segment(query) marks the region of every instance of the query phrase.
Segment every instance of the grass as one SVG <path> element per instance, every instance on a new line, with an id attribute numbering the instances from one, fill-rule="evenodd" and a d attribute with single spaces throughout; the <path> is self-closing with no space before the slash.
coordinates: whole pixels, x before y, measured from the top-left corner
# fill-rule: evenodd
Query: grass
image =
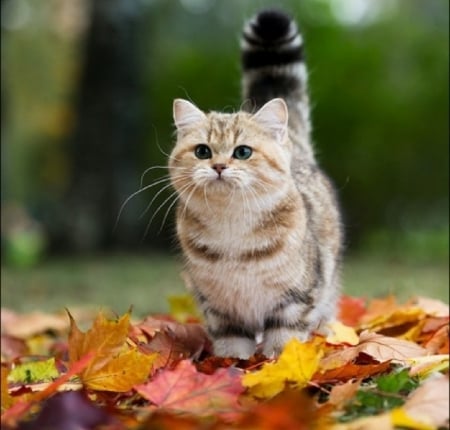
<path id="1" fill-rule="evenodd" d="M 66 307 L 70 308 L 79 307 L 110 308 L 119 314 L 125 312 L 132 304 L 134 316 L 168 311 L 167 296 L 186 293 L 180 276 L 181 264 L 173 257 L 159 254 L 139 255 L 118 254 L 106 256 L 94 256 L 82 258 L 61 258 L 49 260 L 26 270 L 2 266 L 1 279 L 1 292 L 2 306 L 25 312 L 34 310 L 55 311 Z M 351 295 L 367 297 L 383 296 L 392 293 L 400 300 L 404 300 L 414 295 L 421 295 L 439 299 L 449 303 L 449 281 L 448 260 L 421 262 L 397 259 L 380 255 L 358 255 L 348 257 L 345 261 L 343 276 L 344 292 Z"/>

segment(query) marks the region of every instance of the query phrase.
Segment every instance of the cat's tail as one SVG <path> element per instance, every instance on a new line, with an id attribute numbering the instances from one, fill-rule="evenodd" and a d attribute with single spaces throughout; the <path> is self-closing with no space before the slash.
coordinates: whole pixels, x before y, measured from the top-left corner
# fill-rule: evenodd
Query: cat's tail
<path id="1" fill-rule="evenodd" d="M 307 91 L 307 72 L 304 60 L 303 39 L 297 28 L 296 22 L 283 12 L 276 9 L 268 9 L 261 11 L 245 23 L 241 40 L 243 79 L 243 100 L 252 102 L 246 108 L 250 110 L 260 107 L 272 98 L 280 97 L 285 100 L 289 108 L 290 122 L 291 129 L 297 132 L 306 134 L 309 139 L 310 127 L 310 114 L 309 99 Z"/>

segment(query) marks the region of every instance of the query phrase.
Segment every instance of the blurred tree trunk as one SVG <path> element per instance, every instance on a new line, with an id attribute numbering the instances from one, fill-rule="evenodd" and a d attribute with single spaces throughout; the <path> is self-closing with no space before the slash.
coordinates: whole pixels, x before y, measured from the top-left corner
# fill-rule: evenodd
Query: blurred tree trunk
<path id="1" fill-rule="evenodd" d="M 70 141 L 70 160 L 72 164 L 72 180 L 64 209 L 65 225 L 63 239 L 59 247 L 71 251 L 94 251 L 127 246 L 135 244 L 139 235 L 136 211 L 129 208 L 122 213 L 116 230 L 114 226 L 122 203 L 136 185 L 140 136 L 139 75 L 140 68 L 138 47 L 139 27 L 139 0 L 91 0 L 91 23 L 87 33 L 83 65 L 78 93 L 75 129 Z"/>

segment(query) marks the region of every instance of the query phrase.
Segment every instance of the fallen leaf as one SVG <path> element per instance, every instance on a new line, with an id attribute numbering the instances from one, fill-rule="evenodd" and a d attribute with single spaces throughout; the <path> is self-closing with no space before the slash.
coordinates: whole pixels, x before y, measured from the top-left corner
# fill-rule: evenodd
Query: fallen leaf
<path id="1" fill-rule="evenodd" d="M 438 354 L 440 355 L 435 355 L 413 358 L 411 358 L 408 360 L 411 366 L 409 373 L 412 376 L 418 376 L 422 378 L 426 378 L 431 374 L 437 372 L 441 372 L 449 369 L 449 354 Z"/>
<path id="2" fill-rule="evenodd" d="M 285 346 L 281 354 L 276 362 L 264 364 L 261 370 L 254 372 L 245 374 L 243 378 L 243 385 L 248 388 L 251 395 L 257 398 L 271 398 L 280 393 L 288 383 L 298 388 L 305 387 L 318 368 L 320 360 L 323 354 L 323 342 L 320 338 L 316 338 L 309 342 L 303 343 L 293 337 Z"/>
<path id="3" fill-rule="evenodd" d="M 155 369 L 161 367 L 168 366 L 181 360 L 189 358 L 197 359 L 203 351 L 207 350 L 211 351 L 211 345 L 205 329 L 199 324 L 190 324 L 168 323 L 161 326 L 149 342 L 140 346 L 147 351 L 158 352 L 159 356 L 154 363 Z"/>
<path id="4" fill-rule="evenodd" d="M 427 351 L 423 348 L 412 342 L 380 335 L 369 331 L 365 331 L 360 334 L 360 342 L 358 345 L 338 350 L 328 355 L 321 360 L 320 367 L 323 371 L 343 366 L 356 358 L 361 352 L 369 355 L 378 361 L 382 362 L 391 360 L 404 363 L 411 357 L 417 357 L 426 355 Z"/>
<path id="5" fill-rule="evenodd" d="M 130 390 L 134 385 L 144 382 L 150 372 L 152 363 L 155 359 L 155 354 L 145 354 L 135 349 L 131 349 L 126 342 L 130 326 L 130 313 L 125 314 L 117 320 L 107 320 L 103 313 L 99 313 L 95 319 L 92 328 L 85 333 L 80 331 L 69 312 L 70 321 L 69 344 L 69 362 L 71 363 L 79 359 L 83 354 L 94 352 L 94 357 L 84 371 L 79 375 L 85 385 L 91 389 L 121 392 Z"/>
<path id="6" fill-rule="evenodd" d="M 355 330 L 351 327 L 345 325 L 338 321 L 333 322 L 326 326 L 333 332 L 326 337 L 326 343 L 333 345 L 343 345 L 341 344 L 350 345 L 357 345 L 359 342 L 359 337 Z"/>
<path id="7" fill-rule="evenodd" d="M 361 318 L 366 312 L 366 304 L 364 299 L 360 298 L 353 297 L 345 295 L 342 295 L 339 300 L 338 307 L 338 319 L 344 324 L 351 327 L 355 327 L 360 322 Z"/>
<path id="8" fill-rule="evenodd" d="M 186 294 L 184 295 L 174 295 L 168 296 L 168 300 L 170 309 L 170 313 L 178 322 L 183 323 L 196 321 L 197 322 L 202 321 L 202 317 L 198 309 L 195 301 L 192 295 Z"/>
<path id="9" fill-rule="evenodd" d="M 94 404 L 81 392 L 69 392 L 58 393 L 46 401 L 38 414 L 26 423 L 22 428 L 26 430 L 59 429 L 83 429 L 106 428 L 109 430 L 125 430 L 118 420 L 104 410 L 98 407 Z"/>
<path id="10" fill-rule="evenodd" d="M 403 408 L 409 416 L 418 421 L 436 427 L 443 427 L 448 426 L 449 418 L 449 381 L 448 376 L 439 375 L 435 377 L 431 377 L 424 382 L 419 388 L 412 393 L 403 406 Z"/>
<path id="11" fill-rule="evenodd" d="M 102 367 L 91 372 L 86 372 L 82 374 L 82 380 L 87 387 L 93 390 L 124 392 L 131 390 L 134 385 L 141 383 L 146 380 L 151 370 L 153 363 L 158 354 L 144 354 L 134 349 L 129 349 L 112 358 Z"/>
<path id="12" fill-rule="evenodd" d="M 1 346 L 0 348 L 2 360 L 13 360 L 17 357 L 24 355 L 28 353 L 28 347 L 24 340 L 10 335 L 2 334 L 1 337 Z"/>
<path id="13" fill-rule="evenodd" d="M 9 393 L 8 388 L 8 384 L 7 380 L 9 372 L 8 368 L 2 365 L 1 368 L 1 410 L 2 412 L 7 409 L 12 405 L 12 399 Z"/>
<path id="14" fill-rule="evenodd" d="M 420 422 L 414 419 L 408 415 L 404 408 L 400 407 L 394 409 L 390 411 L 389 415 L 391 419 L 391 421 L 396 427 L 405 428 L 412 430 L 434 430 L 437 428 L 431 425 Z"/>
<path id="15" fill-rule="evenodd" d="M 433 333 L 429 338 L 423 345 L 430 353 L 449 354 L 449 326 L 445 325 L 440 328 Z"/>
<path id="16" fill-rule="evenodd" d="M 342 408 L 348 401 L 352 399 L 358 390 L 361 384 L 360 380 L 355 381 L 349 380 L 342 384 L 333 386 L 331 390 L 328 398 L 328 402 L 338 408 Z"/>
<path id="17" fill-rule="evenodd" d="M 429 315 L 440 317 L 440 316 L 444 317 L 449 315 L 449 305 L 440 300 L 428 298 L 427 297 L 417 296 L 410 300 L 409 303 L 414 306 L 418 307 L 424 311 Z"/>
<path id="18" fill-rule="evenodd" d="M 389 413 L 385 413 L 375 416 L 365 417 L 357 419 L 351 422 L 343 424 L 336 424 L 331 426 L 326 430 L 394 430 L 394 425 L 393 425 L 391 417 Z"/>
<path id="19" fill-rule="evenodd" d="M 22 339 L 26 339 L 32 335 L 44 332 L 48 330 L 53 330 L 57 332 L 62 332 L 68 328 L 68 322 L 64 315 L 58 315 L 45 313 L 36 311 L 31 313 L 22 315 L 8 309 L 1 309 L 1 325 L 3 333 Z"/>
<path id="20" fill-rule="evenodd" d="M 143 397 L 149 400 L 158 407 L 174 411 L 201 415 L 220 414 L 238 410 L 239 406 L 237 401 L 238 397 L 244 390 L 241 383 L 241 371 L 231 368 L 218 370 L 212 375 L 201 374 L 189 360 L 183 360 L 172 370 L 160 370 L 149 383 L 134 386 L 135 390 Z"/>
<path id="21" fill-rule="evenodd" d="M 46 360 L 28 362 L 16 365 L 11 370 L 8 377 L 8 381 L 14 383 L 29 383 L 47 381 L 51 380 L 59 376 L 59 373 L 56 367 L 54 358 L 53 357 Z"/>
<path id="22" fill-rule="evenodd" d="M 108 320 L 101 311 L 99 312 L 94 321 L 91 329 L 84 333 L 79 330 L 72 315 L 68 313 L 70 320 L 70 327 L 68 343 L 69 343 L 69 364 L 78 361 L 81 357 L 90 352 L 95 352 L 94 358 L 84 373 L 88 374 L 101 368 L 115 355 L 121 352 L 126 341 L 130 324 L 130 314 L 127 313 L 117 320 Z"/>
<path id="23" fill-rule="evenodd" d="M 278 430 L 282 429 L 291 430 L 303 430 L 318 429 L 317 422 L 317 409 L 312 399 L 301 390 L 287 389 L 270 400 L 257 405 L 248 412 L 235 424 L 235 428 L 243 430 Z"/>
<path id="24" fill-rule="evenodd" d="M 323 371 L 320 370 L 313 375 L 312 380 L 315 383 L 331 383 L 342 382 L 354 379 L 364 379 L 388 371 L 391 366 L 391 361 L 386 361 L 381 363 L 371 364 L 363 364 L 365 365 L 351 363 L 347 363 L 342 366 Z"/>

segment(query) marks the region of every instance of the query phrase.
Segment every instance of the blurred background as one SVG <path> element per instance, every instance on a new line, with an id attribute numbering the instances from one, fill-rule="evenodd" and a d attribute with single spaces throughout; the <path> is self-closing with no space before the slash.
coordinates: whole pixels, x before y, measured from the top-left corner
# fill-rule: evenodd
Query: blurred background
<path id="1" fill-rule="evenodd" d="M 173 143 L 172 100 L 177 97 L 189 98 L 204 110 L 231 110 L 240 108 L 239 37 L 243 22 L 260 8 L 275 4 L 296 16 L 305 38 L 313 110 L 314 138 L 320 162 L 336 184 L 345 218 L 347 245 L 343 290 L 349 294 L 376 296 L 391 293 L 403 298 L 418 294 L 448 300 L 448 132 L 449 4 L 447 0 L 300 0 L 271 2 L 258 0 L 1 0 L 2 61 L 1 66 L 1 189 L 2 305 L 19 310 L 44 309 L 52 310 L 71 305 L 102 305 L 123 312 L 133 303 L 138 314 L 165 311 L 167 295 L 183 292 L 180 261 L 174 237 L 173 194 L 164 180 L 166 160 Z"/>

